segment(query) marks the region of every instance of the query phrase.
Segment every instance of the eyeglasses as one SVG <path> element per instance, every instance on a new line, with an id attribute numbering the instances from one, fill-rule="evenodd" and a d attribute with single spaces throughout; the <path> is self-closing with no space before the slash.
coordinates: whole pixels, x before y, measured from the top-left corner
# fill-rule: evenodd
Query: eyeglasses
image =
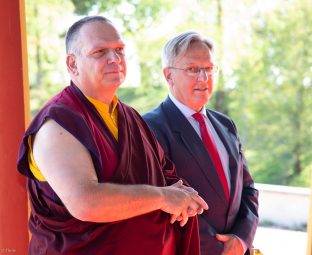
<path id="1" fill-rule="evenodd" d="M 186 74 L 193 77 L 198 77 L 200 73 L 201 69 L 202 70 L 207 74 L 205 75 L 212 76 L 214 73 L 215 75 L 218 71 L 218 67 L 217 65 L 213 65 L 209 67 L 199 67 L 197 66 L 184 68 L 172 67 L 168 67 L 169 69 L 173 69 L 185 71 Z"/>

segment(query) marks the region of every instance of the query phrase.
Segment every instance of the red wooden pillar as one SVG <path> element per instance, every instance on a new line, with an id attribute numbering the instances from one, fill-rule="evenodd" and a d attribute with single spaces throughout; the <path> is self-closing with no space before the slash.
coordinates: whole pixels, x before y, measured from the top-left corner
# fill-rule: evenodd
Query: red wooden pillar
<path id="1" fill-rule="evenodd" d="M 28 217 L 28 203 L 25 182 L 25 178 L 18 173 L 16 169 L 16 163 L 19 146 L 25 127 L 29 121 L 29 106 L 27 64 L 27 59 L 25 13 L 25 4 L 24 0 L 6 0 L 1 2 L 0 11 L 0 254 L 27 254 L 28 240 L 28 229 L 27 225 Z"/>

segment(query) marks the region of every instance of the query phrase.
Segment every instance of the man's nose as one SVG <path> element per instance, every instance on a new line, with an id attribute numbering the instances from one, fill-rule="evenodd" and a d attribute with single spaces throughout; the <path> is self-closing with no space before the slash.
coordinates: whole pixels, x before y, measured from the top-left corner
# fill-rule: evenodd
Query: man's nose
<path id="1" fill-rule="evenodd" d="M 204 68 L 201 68 L 199 71 L 197 79 L 199 81 L 207 81 L 209 79 L 209 75 L 207 73 Z"/>
<path id="2" fill-rule="evenodd" d="M 107 62 L 108 64 L 115 63 L 120 63 L 121 59 L 121 56 L 114 50 L 116 49 L 113 49 L 109 50 L 109 51 L 107 55 Z"/>

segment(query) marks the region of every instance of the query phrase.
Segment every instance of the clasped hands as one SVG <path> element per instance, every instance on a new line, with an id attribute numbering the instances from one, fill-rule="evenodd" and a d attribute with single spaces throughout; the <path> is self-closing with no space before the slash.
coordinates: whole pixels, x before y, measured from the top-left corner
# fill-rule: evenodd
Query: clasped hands
<path id="1" fill-rule="evenodd" d="M 179 221 L 182 228 L 187 222 L 189 217 L 192 217 L 198 214 L 202 214 L 204 210 L 208 210 L 208 206 L 206 202 L 199 196 L 197 191 L 190 187 L 184 186 L 182 180 L 179 181 L 170 186 L 164 187 L 163 188 L 164 199 L 162 208 L 160 209 L 162 210 L 170 214 L 171 214 L 171 218 L 170 223 L 175 223 L 173 222 Z"/>

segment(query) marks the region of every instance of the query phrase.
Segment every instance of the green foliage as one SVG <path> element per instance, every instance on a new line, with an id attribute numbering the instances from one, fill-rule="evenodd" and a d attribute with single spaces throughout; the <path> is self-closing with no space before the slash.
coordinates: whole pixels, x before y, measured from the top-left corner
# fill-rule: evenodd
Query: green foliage
<path id="1" fill-rule="evenodd" d="M 75 7 L 75 12 L 78 14 L 99 13 L 103 13 L 109 17 L 113 17 L 115 19 L 119 19 L 122 23 L 122 25 L 125 29 L 125 34 L 131 33 L 135 33 L 141 30 L 146 27 L 149 27 L 153 22 L 157 21 L 159 17 L 171 8 L 173 5 L 164 0 L 127 0 L 129 1 L 121 0 L 115 0 L 111 1 L 101 0 L 71 0 Z"/>
<path id="2" fill-rule="evenodd" d="M 158 22 L 167 15 L 171 8 L 174 7 L 174 3 L 163 0 L 146 0 L 142 1 L 138 0 L 125 1 L 121 0 L 113 1 L 80 1 L 72 0 L 77 14 L 98 13 L 103 13 L 106 17 L 117 19 L 121 25 L 123 34 L 127 40 L 134 42 L 136 48 L 135 52 L 139 57 L 139 68 L 141 75 L 141 84 L 130 84 L 126 87 L 122 86 L 118 91 L 118 95 L 121 99 L 137 109 L 141 113 L 148 111 L 157 105 L 167 95 L 167 89 L 163 84 L 160 55 L 160 50 L 165 42 L 164 38 L 160 35 L 156 35 L 152 32 L 153 26 L 157 26 Z"/>
<path id="3" fill-rule="evenodd" d="M 161 86 L 157 87 L 149 87 L 145 89 L 140 89 L 140 90 L 132 88 L 120 88 L 117 94 L 120 99 L 124 102 L 126 102 L 138 111 L 139 113 L 143 114 L 154 108 L 159 104 L 160 100 L 163 100 L 167 95 L 167 88 L 164 86 Z"/>
<path id="4" fill-rule="evenodd" d="M 28 60 L 30 87 L 31 113 L 35 114 L 50 97 L 68 83 L 66 75 L 65 56 L 64 42 L 63 37 L 67 28 L 63 23 L 69 23 L 70 14 L 74 8 L 69 1 L 63 0 L 27 0 L 26 3 L 27 41 L 28 39 Z"/>
<path id="5" fill-rule="evenodd" d="M 246 152 L 249 160 L 249 164 L 253 170 L 255 179 L 260 182 L 269 182 L 274 184 L 295 185 L 304 185 L 308 186 L 309 178 L 305 179 L 311 171 L 312 154 L 311 150 L 312 142 L 312 119 L 310 114 L 312 95 L 311 69 L 312 63 L 311 38 L 312 30 L 311 7 L 303 1 L 289 4 L 266 15 L 262 14 L 255 18 L 253 26 L 255 33 L 251 43 L 250 55 L 242 59 L 240 64 L 234 72 L 237 79 L 237 85 L 231 96 L 236 99 L 231 105 L 231 112 L 243 132 L 248 150 Z"/>
<path id="6" fill-rule="evenodd" d="M 71 0 L 71 1 L 73 4 L 75 9 L 73 10 L 79 15 L 83 15 L 89 12 L 93 9 L 94 9 L 94 6 L 97 6 L 97 0 L 91 0 L 85 1 L 75 0 Z M 115 4 L 120 2 L 121 1 L 116 1 L 112 0 L 114 1 L 109 1 L 107 4 L 111 6 L 111 5 L 115 5 Z"/>
<path id="7" fill-rule="evenodd" d="M 132 80 L 118 90 L 118 96 L 142 114 L 158 105 L 166 96 L 168 90 L 163 79 L 160 56 L 161 49 L 167 40 L 175 34 L 188 30 L 195 30 L 209 37 L 215 42 L 217 62 L 222 70 L 216 81 L 214 95 L 209 103 L 209 107 L 220 109 L 230 115 L 236 122 L 244 147 L 249 167 L 256 181 L 266 183 L 301 186 L 308 186 L 312 169 L 312 79 L 312 54 L 310 45 L 312 45 L 312 8 L 309 0 L 262 0 L 261 5 L 251 0 L 232 1 L 228 0 L 200 1 L 182 0 L 178 2 L 169 0 L 115 0 L 111 1 L 97 0 L 27 0 L 26 4 L 29 63 L 29 73 L 31 89 L 31 108 L 33 115 L 54 94 L 69 82 L 65 62 L 64 36 L 67 29 L 78 17 L 73 15 L 101 14 L 113 20 L 125 37 L 128 62 L 128 77 L 140 71 L 140 81 Z"/>

